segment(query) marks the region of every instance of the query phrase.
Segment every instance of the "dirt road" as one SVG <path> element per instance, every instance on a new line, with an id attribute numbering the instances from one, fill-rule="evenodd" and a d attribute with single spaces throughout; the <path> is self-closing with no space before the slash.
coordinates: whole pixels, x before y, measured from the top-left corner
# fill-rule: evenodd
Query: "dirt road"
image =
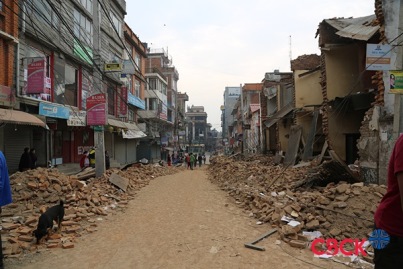
<path id="1" fill-rule="evenodd" d="M 80 238 L 73 249 L 51 249 L 19 261 L 15 260 L 6 260 L 5 269 L 28 268 L 42 269 L 85 268 L 115 269 L 138 268 L 267 268 L 279 269 L 342 268 L 348 268 L 339 264 L 314 258 L 309 250 L 301 250 L 290 247 L 284 243 L 276 245 L 276 234 L 262 241 L 259 245 L 264 246 L 267 250 L 262 252 L 245 248 L 243 243 L 253 240 L 272 228 L 267 225 L 256 225 L 256 221 L 238 207 L 229 196 L 207 180 L 206 171 L 199 168 L 193 171 L 188 170 L 178 174 L 157 178 L 139 192 L 129 205 L 125 213 L 116 213 L 99 224 L 98 231 Z M 310 264 L 303 262 L 299 259 L 309 262 Z"/>

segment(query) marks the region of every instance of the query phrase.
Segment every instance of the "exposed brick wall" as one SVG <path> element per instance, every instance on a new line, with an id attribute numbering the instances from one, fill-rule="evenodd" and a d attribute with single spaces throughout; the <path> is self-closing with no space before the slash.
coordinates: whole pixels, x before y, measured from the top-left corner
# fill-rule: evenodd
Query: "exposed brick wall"
<path id="1" fill-rule="evenodd" d="M 14 86 L 14 78 L 13 80 L 14 72 L 14 51 L 15 45 L 12 40 L 6 40 L 0 37 L 0 85 L 12 87 Z M 3 0 L 3 8 L 0 12 L 0 30 L 18 39 L 18 16 L 15 14 L 18 14 L 18 6 L 14 0 Z"/>

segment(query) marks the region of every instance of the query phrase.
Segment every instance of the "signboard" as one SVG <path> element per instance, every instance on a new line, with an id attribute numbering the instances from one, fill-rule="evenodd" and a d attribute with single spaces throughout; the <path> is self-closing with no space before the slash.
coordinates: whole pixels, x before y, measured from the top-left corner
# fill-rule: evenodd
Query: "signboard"
<path id="1" fill-rule="evenodd" d="M 28 74 L 27 79 L 26 92 L 27 94 L 31 94 L 50 93 L 50 79 L 46 77 L 46 62 L 44 58 L 40 57 L 28 64 Z"/>
<path id="2" fill-rule="evenodd" d="M 49 117 L 65 119 L 69 119 L 70 115 L 70 109 L 67 107 L 57 105 L 49 103 L 45 103 L 41 102 L 39 105 L 39 115 L 41 115 Z"/>
<path id="3" fill-rule="evenodd" d="M 102 93 L 98 94 L 96 94 L 88 97 L 87 100 L 87 125 L 103 125 L 107 124 L 107 120 L 106 113 L 107 115 L 106 104 L 107 104 L 106 99 L 106 95 Z"/>
<path id="4" fill-rule="evenodd" d="M 130 92 L 128 92 L 128 103 L 137 107 L 141 109 L 145 109 L 145 101 L 134 95 Z"/>
<path id="5" fill-rule="evenodd" d="M 119 103 L 119 109 L 118 111 L 119 117 L 127 117 L 128 109 L 127 102 L 128 104 L 128 91 L 127 87 L 123 86 L 117 90 L 121 91 L 120 92 L 120 95 L 118 99 Z"/>
<path id="6" fill-rule="evenodd" d="M 168 119 L 167 114 L 168 114 L 167 107 L 165 103 L 161 103 L 161 111 L 159 115 L 160 117 L 160 119 L 165 120 L 167 120 Z"/>
<path id="7" fill-rule="evenodd" d="M 401 94 L 403 94 L 403 71 L 390 71 L 390 93 Z"/>
<path id="8" fill-rule="evenodd" d="M 135 66 L 131 60 L 124 60 L 123 63 L 123 68 L 122 73 L 127 74 L 135 74 Z"/>
<path id="9" fill-rule="evenodd" d="M 86 111 L 79 111 L 72 110 L 70 113 L 69 119 L 67 121 L 67 125 L 70 126 L 86 126 Z"/>
<path id="10" fill-rule="evenodd" d="M 390 70 L 391 56 L 391 45 L 385 44 L 386 45 L 378 44 L 367 44 L 366 57 L 366 69 L 369 70 Z"/>
<path id="11" fill-rule="evenodd" d="M 4 106 L 13 106 L 15 99 L 14 93 L 10 87 L 2 85 L 0 85 L 0 104 Z"/>
<path id="12" fill-rule="evenodd" d="M 123 67 L 122 69 L 122 64 L 118 63 L 108 63 L 104 65 L 104 69 L 105 71 L 114 72 L 118 72 L 122 71 Z"/>
<path id="13" fill-rule="evenodd" d="M 104 126 L 102 125 L 97 125 L 93 126 L 94 131 L 97 132 L 103 132 L 104 130 Z"/>

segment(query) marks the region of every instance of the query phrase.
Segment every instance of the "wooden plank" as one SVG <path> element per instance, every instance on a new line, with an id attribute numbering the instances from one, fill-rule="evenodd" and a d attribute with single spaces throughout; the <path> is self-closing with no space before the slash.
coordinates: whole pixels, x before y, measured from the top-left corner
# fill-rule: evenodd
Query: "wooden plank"
<path id="1" fill-rule="evenodd" d="M 245 243 L 244 245 L 246 248 L 250 248 L 252 249 L 261 251 L 265 251 L 265 249 L 264 247 L 256 246 L 255 244 L 260 241 L 269 236 L 277 232 L 277 229 L 273 229 L 269 231 L 253 241 L 249 243 Z"/>
<path id="2" fill-rule="evenodd" d="M 295 163 L 299 148 L 302 131 L 302 127 L 298 125 L 294 126 L 292 126 L 290 132 L 290 136 L 288 144 L 288 148 L 285 157 L 284 161 L 284 165 L 294 165 Z"/>
<path id="3" fill-rule="evenodd" d="M 313 149 L 314 141 L 316 133 L 318 116 L 319 114 L 319 110 L 317 109 L 313 112 L 313 116 L 311 126 L 307 139 L 306 145 L 304 145 L 304 152 L 302 158 L 303 161 L 307 161 L 313 154 Z"/>
<path id="4" fill-rule="evenodd" d="M 319 164 L 321 163 L 325 153 L 328 147 L 328 145 L 327 141 L 325 141 L 324 145 L 323 145 L 321 153 L 318 158 L 317 161 L 318 159 L 318 164 Z"/>
<path id="5" fill-rule="evenodd" d="M 116 186 L 124 191 L 126 191 L 129 184 L 129 180 L 125 178 L 124 178 L 119 175 L 113 172 L 109 178 L 109 182 L 110 182 Z"/>
<path id="6" fill-rule="evenodd" d="M 341 159 L 334 150 L 329 150 L 329 153 L 333 160 L 334 160 L 341 164 L 346 171 L 358 182 L 359 180 L 357 176 L 349 169 L 345 162 L 341 160 Z"/>

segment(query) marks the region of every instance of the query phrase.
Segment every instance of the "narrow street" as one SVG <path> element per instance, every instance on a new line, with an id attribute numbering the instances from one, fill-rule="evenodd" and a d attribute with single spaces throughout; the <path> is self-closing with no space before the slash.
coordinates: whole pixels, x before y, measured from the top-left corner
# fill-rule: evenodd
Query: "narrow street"
<path id="1" fill-rule="evenodd" d="M 286 268 L 306 269 L 311 268 L 347 268 L 340 264 L 316 259 L 308 249 L 302 250 L 292 248 L 283 242 L 279 245 L 275 244 L 277 233 L 260 242 L 259 246 L 264 246 L 267 250 L 262 252 L 245 248 L 243 243 L 250 242 L 272 228 L 267 224 L 257 225 L 256 220 L 248 216 L 248 212 L 242 211 L 230 197 L 207 179 L 205 167 L 192 171 L 188 170 L 180 173 L 155 179 L 146 187 L 141 190 L 130 203 L 125 213 L 117 213 L 109 216 L 99 224 L 97 232 L 78 239 L 73 249 L 50 249 L 21 260 L 7 259 L 5 263 L 5 269 L 28 268 L 52 269 L 73 268 L 112 268 L 116 269 L 125 268 L 271 268 L 275 269 Z"/>

